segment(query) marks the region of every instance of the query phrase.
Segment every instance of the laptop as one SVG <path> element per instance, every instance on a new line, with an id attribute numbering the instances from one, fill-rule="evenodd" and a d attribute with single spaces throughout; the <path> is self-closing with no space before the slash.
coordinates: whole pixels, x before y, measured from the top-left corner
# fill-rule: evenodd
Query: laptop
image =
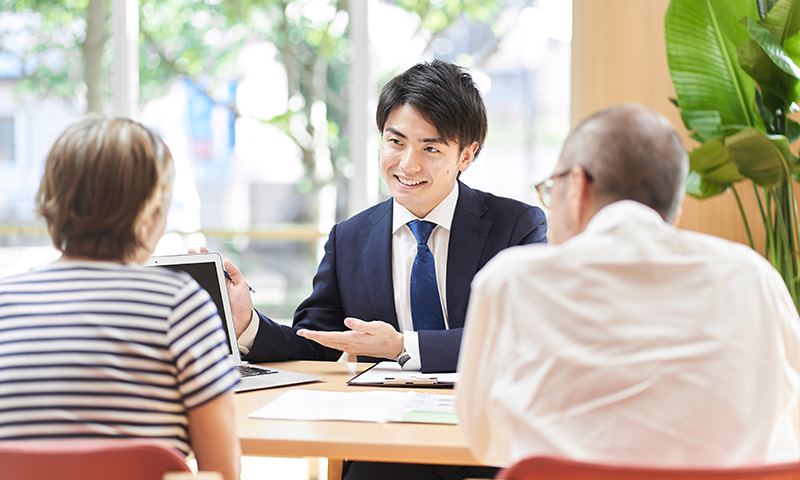
<path id="1" fill-rule="evenodd" d="M 198 284 L 208 292 L 217 307 L 222 324 L 227 340 L 229 355 L 239 370 L 242 379 L 233 389 L 238 392 L 277 387 L 312 382 L 325 379 L 322 377 L 290 371 L 251 365 L 241 359 L 235 332 L 221 255 L 215 252 L 206 253 L 160 256 L 151 256 L 145 265 L 184 272 L 192 276 Z"/>

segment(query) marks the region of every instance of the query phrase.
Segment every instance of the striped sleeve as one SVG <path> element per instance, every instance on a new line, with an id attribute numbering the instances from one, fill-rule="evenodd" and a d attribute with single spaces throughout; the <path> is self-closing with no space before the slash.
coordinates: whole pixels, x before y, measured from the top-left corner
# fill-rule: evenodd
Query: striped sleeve
<path id="1" fill-rule="evenodd" d="M 200 287 L 195 281 L 190 279 L 176 293 L 174 306 L 168 320 L 168 333 L 169 348 L 174 360 L 177 371 L 178 389 L 187 410 L 200 406 L 232 388 L 239 381 L 239 376 L 232 361 L 228 358 L 229 348 L 216 307 L 207 292 Z"/>

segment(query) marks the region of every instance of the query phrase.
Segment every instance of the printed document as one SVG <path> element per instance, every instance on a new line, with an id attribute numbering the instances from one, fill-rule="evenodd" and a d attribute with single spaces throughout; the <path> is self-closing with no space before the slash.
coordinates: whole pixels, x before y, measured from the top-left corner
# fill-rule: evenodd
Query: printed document
<path id="1" fill-rule="evenodd" d="M 410 391 L 406 392 L 388 391 L 346 392 L 332 392 L 312 390 L 293 389 L 286 392 L 279 398 L 250 414 L 250 418 L 297 420 L 329 420 L 375 422 L 381 423 L 390 422 L 429 423 L 456 424 L 454 405 L 455 395 L 428 394 Z"/>

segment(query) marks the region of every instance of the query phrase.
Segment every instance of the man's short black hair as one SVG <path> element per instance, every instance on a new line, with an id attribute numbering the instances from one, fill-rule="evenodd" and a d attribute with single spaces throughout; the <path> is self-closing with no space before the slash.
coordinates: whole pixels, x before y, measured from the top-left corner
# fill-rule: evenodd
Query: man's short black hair
<path id="1" fill-rule="evenodd" d="M 485 141 L 487 129 L 487 116 L 482 97 L 470 74 L 459 66 L 439 60 L 417 64 L 388 82 L 381 91 L 377 107 L 376 120 L 379 131 L 383 134 L 386 121 L 393 110 L 404 105 L 410 105 L 435 128 L 441 137 L 447 141 L 458 144 L 460 153 L 475 141 L 479 146 L 474 156 L 477 157 Z"/>

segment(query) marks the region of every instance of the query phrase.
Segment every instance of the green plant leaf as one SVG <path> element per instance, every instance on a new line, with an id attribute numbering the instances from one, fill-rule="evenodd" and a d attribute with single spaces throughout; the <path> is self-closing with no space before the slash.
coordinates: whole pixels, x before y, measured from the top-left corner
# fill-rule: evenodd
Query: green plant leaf
<path id="1" fill-rule="evenodd" d="M 787 119 L 786 132 L 787 140 L 789 144 L 794 143 L 800 136 L 800 124 L 790 119 Z"/>
<path id="2" fill-rule="evenodd" d="M 706 179 L 728 187 L 734 183 L 746 178 L 739 171 L 730 154 L 724 142 L 724 137 L 718 137 L 693 150 L 689 155 L 690 163 L 690 169 L 696 172 Z"/>
<path id="3" fill-rule="evenodd" d="M 738 53 L 739 63 L 743 70 L 758 83 L 762 91 L 764 103 L 768 110 L 784 109 L 786 105 L 792 102 L 798 96 L 798 79 L 782 70 L 765 51 L 753 38 L 744 42 L 739 46 Z M 772 97 L 764 90 L 769 89 L 773 95 Z M 767 33 L 772 39 L 771 34 Z"/>
<path id="4" fill-rule="evenodd" d="M 291 126 L 290 125 L 292 117 L 295 113 L 287 109 L 284 113 L 276 115 L 269 119 L 265 119 L 259 120 L 263 123 L 274 126 L 291 138 L 292 138 Z"/>
<path id="5" fill-rule="evenodd" d="M 696 171 L 690 171 L 686 183 L 686 192 L 691 196 L 698 199 L 705 199 L 722 193 L 727 190 L 728 186 L 717 183 L 706 179 Z"/>
<path id="6" fill-rule="evenodd" d="M 800 166 L 798 159 L 792 152 L 790 147 L 790 143 L 787 137 L 783 135 L 767 135 L 767 137 L 780 151 L 785 162 L 786 175 L 787 177 L 798 170 Z"/>
<path id="7" fill-rule="evenodd" d="M 751 127 L 746 127 L 725 139 L 725 144 L 740 173 L 753 180 L 759 185 L 768 187 L 776 185 L 794 172 L 797 161 L 790 151 L 788 140 L 783 136 L 768 136 L 759 130 Z"/>
<path id="8" fill-rule="evenodd" d="M 748 30 L 737 21 L 744 16 L 753 17 L 757 15 L 755 3 L 751 0 L 672 0 L 668 8 L 665 19 L 665 30 L 668 64 L 682 114 L 699 111 L 718 111 L 722 125 L 749 125 L 763 130 L 764 126 L 755 103 L 755 83 L 739 66 L 737 51 L 739 45 L 750 38 Z"/>
<path id="9" fill-rule="evenodd" d="M 775 65 L 779 67 L 781 70 L 797 79 L 800 79 L 800 69 L 788 55 L 777 38 L 766 28 L 751 18 L 746 17 L 741 20 L 747 28 L 751 36 L 769 57 Z"/>
<path id="10" fill-rule="evenodd" d="M 758 11 L 760 18 L 763 18 L 768 14 L 766 13 L 771 11 L 778 0 L 756 0 Z"/>
<path id="11" fill-rule="evenodd" d="M 800 6 L 796 0 L 779 0 L 768 10 L 768 14 L 759 22 L 770 31 L 771 34 L 778 40 L 779 44 L 785 47 L 786 40 L 800 31 Z"/>
<path id="12" fill-rule="evenodd" d="M 764 118 L 769 118 L 775 123 L 779 114 L 778 110 L 783 111 L 787 106 L 784 99 L 776 93 L 771 88 L 764 88 L 760 90 L 763 97 L 764 106 L 771 112 L 769 116 Z M 776 130 L 777 125 L 774 123 L 768 127 L 767 133 L 772 134 L 782 133 Z"/>
<path id="13" fill-rule="evenodd" d="M 718 111 L 710 111 L 708 112 L 685 112 L 681 114 L 681 119 L 686 130 L 690 133 L 690 137 L 701 143 L 716 136 L 710 132 L 720 130 L 721 128 Z M 688 122 L 691 122 L 701 127 L 701 132 L 709 134 L 704 136 L 696 132 L 693 125 Z M 678 107 L 677 99 L 671 99 L 674 104 Z M 704 128 L 710 120 L 713 125 L 708 125 L 708 129 Z"/>
<path id="14" fill-rule="evenodd" d="M 783 45 L 786 52 L 792 59 L 796 64 L 800 61 L 800 31 L 786 39 Z"/>
<path id="15" fill-rule="evenodd" d="M 773 101 L 775 103 L 781 99 L 769 90 L 765 89 L 764 93 L 759 87 L 756 91 L 756 103 L 760 114 L 769 134 L 770 133 L 777 133 L 774 131 L 774 123 L 775 117 L 772 113 L 771 109 L 766 107 L 765 102 Z M 771 100 L 772 97 L 776 100 Z M 764 97 L 766 92 L 766 98 Z"/>
<path id="16" fill-rule="evenodd" d="M 800 0 L 779 0 L 760 23 L 775 37 L 787 55 L 795 65 L 800 64 Z M 787 90 L 787 103 L 791 103 L 797 101 L 799 94 L 800 87 L 794 87 L 794 96 L 791 95 L 792 92 Z M 765 118 L 765 123 L 769 123 Z"/>
<path id="17" fill-rule="evenodd" d="M 682 118 L 687 129 L 691 131 L 695 132 L 696 136 L 701 139 L 701 143 L 716 137 L 723 133 L 723 128 L 719 112 L 715 110 L 707 111 L 684 111 L 682 113 Z"/>

